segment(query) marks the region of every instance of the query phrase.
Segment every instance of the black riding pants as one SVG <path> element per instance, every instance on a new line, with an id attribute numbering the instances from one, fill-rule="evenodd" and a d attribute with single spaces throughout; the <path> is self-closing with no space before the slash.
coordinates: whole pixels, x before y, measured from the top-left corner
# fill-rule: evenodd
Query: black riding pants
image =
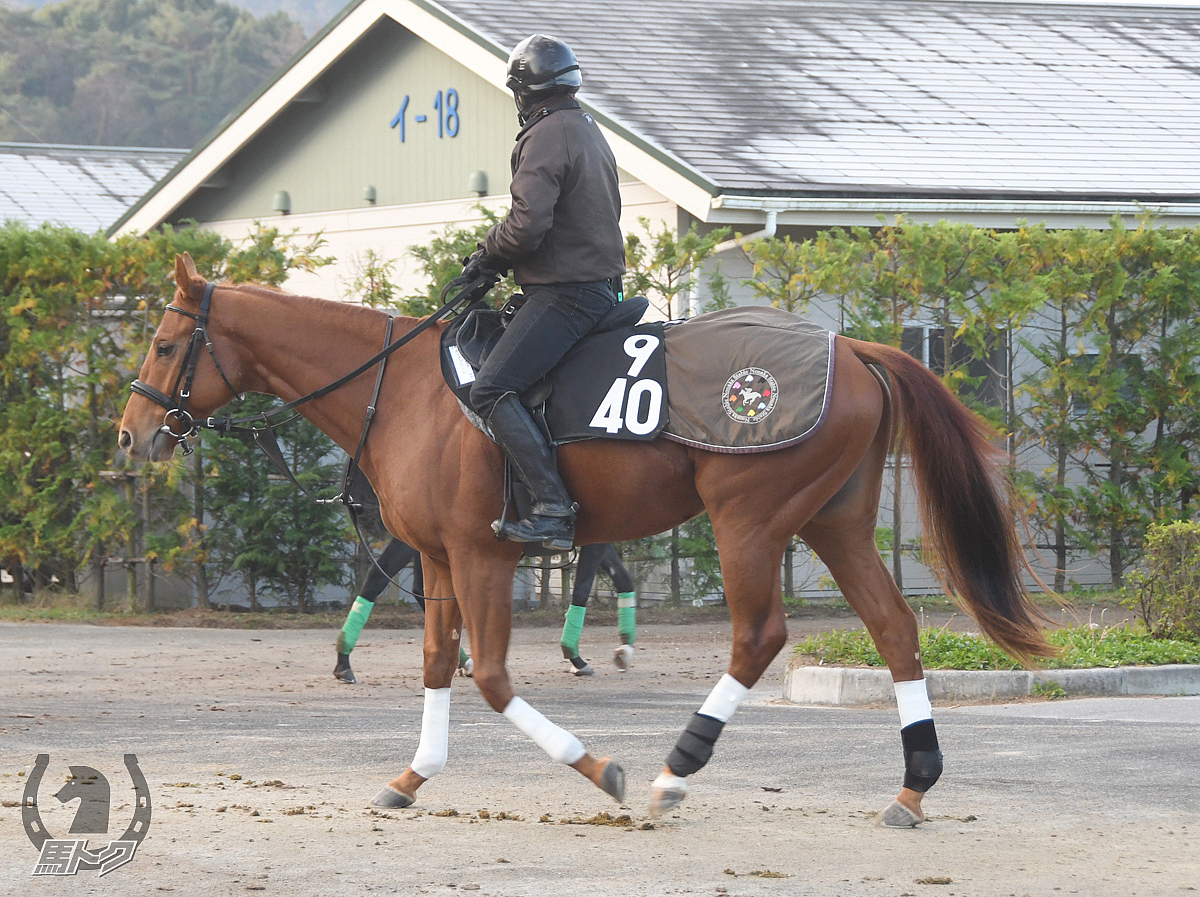
<path id="1" fill-rule="evenodd" d="M 531 285 L 524 288 L 526 300 L 486 360 L 471 388 L 470 399 L 473 409 L 486 421 L 500 397 L 510 392 L 520 395 L 548 373 L 595 325 L 618 301 L 611 281 L 550 285 Z"/>

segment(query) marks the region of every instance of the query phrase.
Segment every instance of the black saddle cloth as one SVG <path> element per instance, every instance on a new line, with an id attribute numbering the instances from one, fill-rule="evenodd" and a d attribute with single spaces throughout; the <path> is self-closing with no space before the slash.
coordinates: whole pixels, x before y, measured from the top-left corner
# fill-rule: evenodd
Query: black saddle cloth
<path id="1" fill-rule="evenodd" d="M 645 297 L 633 297 L 615 305 L 544 379 L 533 385 L 520 399 L 530 408 L 544 407 L 544 422 L 553 443 L 560 444 L 592 438 L 654 439 L 667 423 L 666 370 L 662 323 L 638 324 L 650 304 Z M 443 376 L 467 414 L 480 429 L 487 429 L 470 408 L 469 393 L 477 372 L 502 335 L 510 310 L 495 311 L 481 302 L 468 307 L 445 330 L 441 339 Z"/>

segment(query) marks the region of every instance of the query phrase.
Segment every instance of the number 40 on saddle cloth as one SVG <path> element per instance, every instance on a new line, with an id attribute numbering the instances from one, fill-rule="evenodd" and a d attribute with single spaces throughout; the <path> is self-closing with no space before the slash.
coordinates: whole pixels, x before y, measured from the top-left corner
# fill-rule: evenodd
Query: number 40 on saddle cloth
<path id="1" fill-rule="evenodd" d="M 642 324 L 591 334 L 532 393 L 545 397 L 545 418 L 556 445 L 592 438 L 650 440 L 659 436 L 713 451 L 735 453 L 769 451 L 795 444 L 814 434 L 827 414 L 832 381 L 834 334 L 784 311 L 767 307 L 741 307 L 714 312 L 679 322 Z M 443 341 L 443 372 L 449 386 L 463 399 L 474 374 L 448 331 Z"/>

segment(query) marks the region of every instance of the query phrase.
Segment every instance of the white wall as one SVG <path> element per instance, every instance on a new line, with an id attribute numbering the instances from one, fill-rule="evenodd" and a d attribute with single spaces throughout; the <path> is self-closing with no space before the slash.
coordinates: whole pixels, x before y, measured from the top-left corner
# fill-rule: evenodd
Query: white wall
<path id="1" fill-rule="evenodd" d="M 423 293 L 427 284 L 416 259 L 408 252 L 412 247 L 428 244 L 432 238 L 443 234 L 448 226 L 469 227 L 481 222 L 480 205 L 502 214 L 509 204 L 508 193 L 476 199 L 352 209 L 343 211 L 290 215 L 259 219 L 262 223 L 277 227 L 284 233 L 296 232 L 299 238 L 308 238 L 320 232 L 328 242 L 319 254 L 336 257 L 336 263 L 313 272 L 295 272 L 284 286 L 289 292 L 333 300 L 353 300 L 351 288 L 369 249 L 384 259 L 397 260 L 394 276 L 401 296 Z M 640 231 L 639 217 L 649 218 L 656 229 L 661 222 L 675 223 L 676 207 L 655 191 L 639 182 L 622 183 L 622 223 L 625 230 Z M 201 223 L 203 227 L 238 242 L 254 231 L 255 219 L 239 219 Z"/>

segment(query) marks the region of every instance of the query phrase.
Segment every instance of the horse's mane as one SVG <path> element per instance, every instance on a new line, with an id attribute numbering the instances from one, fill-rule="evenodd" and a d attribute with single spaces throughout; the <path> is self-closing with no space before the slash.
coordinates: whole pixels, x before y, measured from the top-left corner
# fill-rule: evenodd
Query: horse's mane
<path id="1" fill-rule="evenodd" d="M 300 313 L 314 316 L 330 310 L 351 310 L 352 314 L 373 315 L 384 311 L 354 303 L 320 298 L 289 293 L 276 286 L 253 283 L 244 283 L 222 282 L 221 286 L 251 297 L 269 299 L 285 299 L 290 304 L 301 306 Z"/>

